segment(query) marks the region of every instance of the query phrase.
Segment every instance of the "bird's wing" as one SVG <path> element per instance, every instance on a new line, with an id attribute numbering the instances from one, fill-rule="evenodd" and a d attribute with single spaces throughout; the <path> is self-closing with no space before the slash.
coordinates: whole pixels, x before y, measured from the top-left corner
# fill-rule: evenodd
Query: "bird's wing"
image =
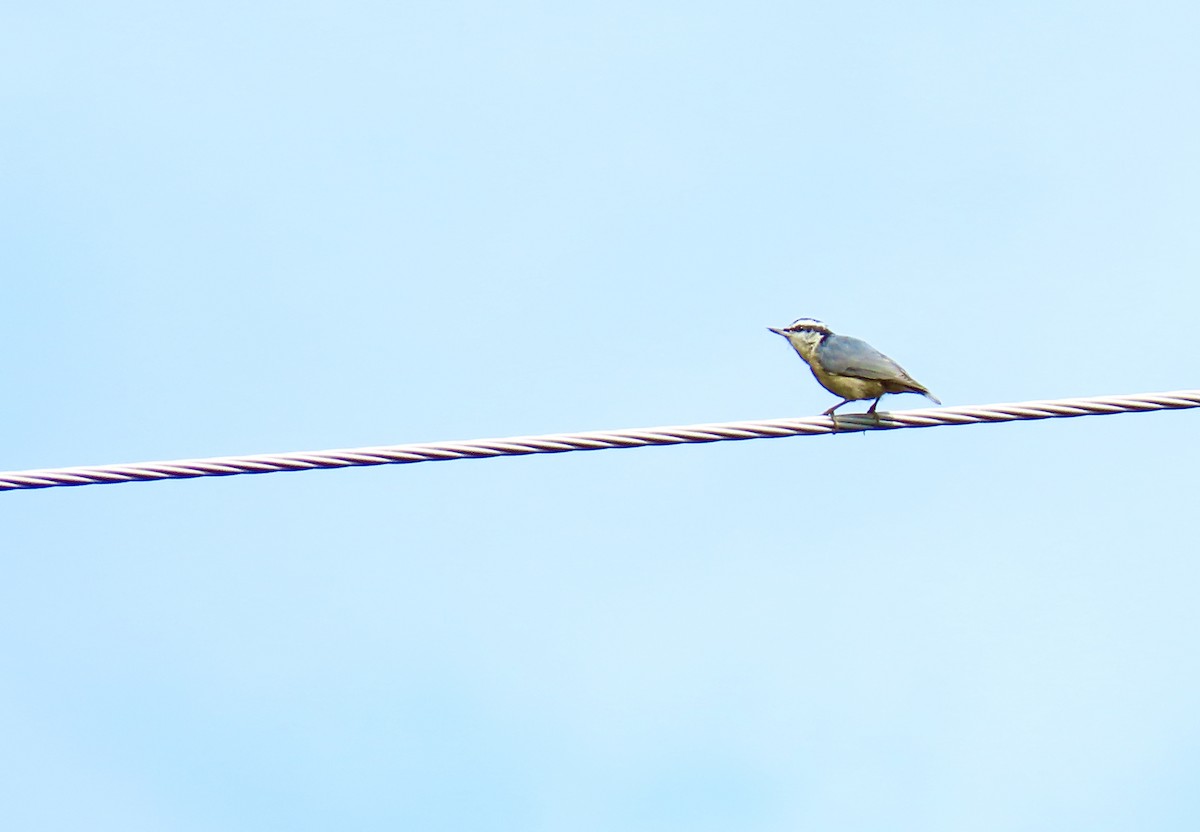
<path id="1" fill-rule="evenodd" d="M 816 353 L 824 369 L 832 373 L 866 379 L 881 380 L 910 380 L 909 376 L 897 363 L 862 340 L 848 336 L 830 335 L 821 342 Z"/>

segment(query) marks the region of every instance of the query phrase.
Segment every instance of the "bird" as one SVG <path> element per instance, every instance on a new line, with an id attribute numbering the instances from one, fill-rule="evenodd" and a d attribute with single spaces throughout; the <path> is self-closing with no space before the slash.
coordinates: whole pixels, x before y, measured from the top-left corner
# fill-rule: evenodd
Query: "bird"
<path id="1" fill-rule="evenodd" d="M 853 401 L 875 399 L 867 413 L 874 415 L 883 394 L 918 393 L 941 405 L 940 401 L 893 360 L 859 338 L 835 334 L 824 322 L 811 318 L 801 318 L 784 328 L 767 327 L 770 331 L 784 337 L 810 368 L 817 381 L 829 392 L 842 397 L 842 401 L 825 411 L 823 415 L 832 416 L 837 409 Z"/>

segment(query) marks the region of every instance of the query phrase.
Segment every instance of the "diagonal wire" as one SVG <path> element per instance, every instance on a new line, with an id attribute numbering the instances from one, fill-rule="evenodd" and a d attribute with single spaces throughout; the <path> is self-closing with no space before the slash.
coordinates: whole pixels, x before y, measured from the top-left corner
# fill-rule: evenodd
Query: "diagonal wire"
<path id="1" fill-rule="evenodd" d="M 0 490 L 11 490 L 262 473 L 548 453 L 838 433 L 1033 420 L 1200 407 L 1200 389 L 1168 392 L 1064 399 L 879 413 L 877 418 L 864 414 L 703 424 L 398 445 L 346 449 L 0 472 Z"/>

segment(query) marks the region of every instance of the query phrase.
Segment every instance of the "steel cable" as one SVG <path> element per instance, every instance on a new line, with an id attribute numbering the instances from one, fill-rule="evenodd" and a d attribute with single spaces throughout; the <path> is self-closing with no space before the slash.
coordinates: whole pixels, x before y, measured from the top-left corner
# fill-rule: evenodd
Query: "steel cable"
<path id="1" fill-rule="evenodd" d="M 801 418 L 735 422 L 396 445 L 346 449 L 0 472 L 0 490 L 11 490 L 262 473 L 505 456 L 810 435 L 1046 419 L 1200 407 L 1200 389 L 1159 393 L 1135 394 L 887 412 Z"/>

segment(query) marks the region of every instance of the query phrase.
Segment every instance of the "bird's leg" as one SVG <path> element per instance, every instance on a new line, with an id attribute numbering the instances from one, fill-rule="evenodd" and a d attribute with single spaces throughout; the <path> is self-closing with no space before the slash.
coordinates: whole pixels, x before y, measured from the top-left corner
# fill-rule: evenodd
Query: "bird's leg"
<path id="1" fill-rule="evenodd" d="M 844 399 L 844 400 L 825 411 L 823 415 L 827 415 L 832 419 L 835 433 L 839 431 L 840 429 L 835 411 L 842 406 L 852 401 L 848 399 Z"/>
<path id="2" fill-rule="evenodd" d="M 876 424 L 880 424 L 880 418 L 876 410 L 876 409 L 882 398 L 882 394 L 876 398 L 866 413 L 873 416 Z"/>

